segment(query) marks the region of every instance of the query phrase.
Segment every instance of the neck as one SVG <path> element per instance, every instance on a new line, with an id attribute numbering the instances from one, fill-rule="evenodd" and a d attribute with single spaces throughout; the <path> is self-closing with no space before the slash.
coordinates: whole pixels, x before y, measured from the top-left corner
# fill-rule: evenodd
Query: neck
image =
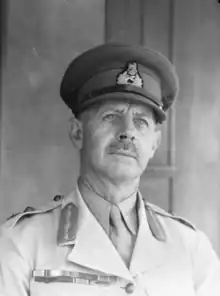
<path id="1" fill-rule="evenodd" d="M 81 191 L 83 186 L 85 186 L 98 195 L 105 199 L 111 203 L 118 203 L 128 198 L 137 192 L 139 185 L 139 179 L 129 180 L 122 182 L 113 181 L 103 177 L 99 177 L 91 174 L 83 174 L 81 173 L 79 178 L 78 181 L 79 190 Z"/>

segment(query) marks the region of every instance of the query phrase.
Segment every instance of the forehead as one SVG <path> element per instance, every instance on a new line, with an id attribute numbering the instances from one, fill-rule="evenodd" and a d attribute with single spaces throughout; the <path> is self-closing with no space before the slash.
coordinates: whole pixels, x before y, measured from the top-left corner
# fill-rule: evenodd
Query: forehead
<path id="1" fill-rule="evenodd" d="M 102 113 L 108 111 L 117 111 L 126 113 L 127 112 L 130 110 L 132 110 L 134 114 L 138 113 L 151 117 L 153 116 L 153 112 L 152 108 L 144 104 L 140 103 L 135 103 L 123 101 L 119 101 L 113 100 L 112 101 L 108 101 L 103 103 L 99 106 L 98 113 Z"/>

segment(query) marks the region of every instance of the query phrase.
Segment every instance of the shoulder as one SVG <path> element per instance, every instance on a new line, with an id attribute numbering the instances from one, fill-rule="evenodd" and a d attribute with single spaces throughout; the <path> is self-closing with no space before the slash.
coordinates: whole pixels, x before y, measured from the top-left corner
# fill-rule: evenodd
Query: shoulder
<path id="1" fill-rule="evenodd" d="M 57 230 L 59 225 L 59 219 L 63 202 L 62 198 L 59 200 L 54 200 L 50 202 L 44 206 L 35 209 L 31 207 L 26 207 L 24 211 L 15 215 L 9 218 L 6 222 L 1 225 L 0 230 L 0 259 L 2 254 L 12 254 L 9 256 L 12 256 L 20 254 L 24 257 L 30 256 L 31 259 L 34 251 L 38 245 L 51 244 L 55 244 L 57 234 Z"/>
<path id="2" fill-rule="evenodd" d="M 186 219 L 177 215 L 171 214 L 159 207 L 150 203 L 146 202 L 145 203 L 146 212 L 150 213 L 151 217 L 157 220 L 164 231 L 164 233 L 168 234 L 173 240 L 177 240 L 179 241 L 191 249 L 194 249 L 194 253 L 196 254 L 198 250 L 203 250 L 205 255 L 206 250 L 209 254 L 213 253 L 213 248 L 211 242 L 206 233 L 199 229 L 192 223 Z"/>
<path id="3" fill-rule="evenodd" d="M 29 267 L 33 268 L 35 259 L 38 251 L 43 250 L 48 246 L 54 246 L 56 242 L 56 238 L 62 202 L 62 196 L 58 201 L 57 197 L 51 202 L 50 202 L 45 206 L 36 209 L 32 207 L 26 207 L 24 211 L 8 218 L 8 219 L 0 228 L 0 264 L 6 268 L 4 269 L 10 268 L 14 269 L 18 264 L 21 271 L 27 268 L 29 271 Z"/>
<path id="4" fill-rule="evenodd" d="M 206 252 L 210 253 L 212 248 L 209 240 L 207 236 L 204 232 L 200 230 L 192 223 L 186 219 L 177 215 L 171 214 L 157 206 L 150 203 L 145 203 L 145 206 L 147 214 L 150 218 L 148 221 L 156 221 L 153 223 L 149 223 L 150 228 L 155 229 L 153 233 L 159 233 L 158 229 L 163 235 L 160 236 L 169 239 L 181 248 L 183 247 L 187 252 L 191 253 L 193 257 L 196 257 L 197 251 L 199 249 L 201 249 L 201 246 L 206 246 L 205 251 Z M 153 224 L 154 228 L 151 226 Z M 160 240 L 165 240 L 164 238 Z"/>
<path id="5" fill-rule="evenodd" d="M 153 216 L 153 215 L 167 221 L 178 225 L 182 225 L 185 227 L 194 231 L 197 231 L 197 229 L 193 223 L 182 217 L 168 212 L 161 208 L 153 204 L 146 202 L 145 205 L 146 211 L 150 213 L 149 214 Z"/>
<path id="6" fill-rule="evenodd" d="M 37 209 L 31 206 L 27 206 L 24 210 L 24 211 L 14 214 L 7 218 L 7 220 L 2 224 L 1 228 L 2 232 L 7 231 L 9 231 L 17 227 L 22 224 L 29 223 L 35 219 L 36 219 L 37 216 L 37 219 L 41 217 L 45 214 L 47 213 L 51 213 L 61 206 L 64 196 L 60 195 L 55 195 L 57 196 L 54 196 L 53 200 L 44 206 L 40 207 Z"/>

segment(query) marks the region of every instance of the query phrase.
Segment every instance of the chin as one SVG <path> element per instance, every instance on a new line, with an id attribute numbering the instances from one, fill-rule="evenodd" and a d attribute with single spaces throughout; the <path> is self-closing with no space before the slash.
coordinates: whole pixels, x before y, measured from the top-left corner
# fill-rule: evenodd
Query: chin
<path id="1" fill-rule="evenodd" d="M 98 173 L 104 175 L 107 177 L 113 180 L 122 180 L 120 181 L 127 180 L 137 178 L 141 176 L 143 172 L 143 167 L 140 167 L 137 162 L 132 159 L 128 159 L 123 160 L 119 159 L 115 160 L 116 159 L 111 159 L 107 161 L 101 161 L 97 159 L 96 163 L 93 160 L 93 168 L 95 168 L 95 171 L 100 172 Z"/>
<path id="2" fill-rule="evenodd" d="M 131 182 L 131 181 L 136 179 L 140 179 L 140 176 L 138 175 L 129 175 L 125 174 L 127 175 L 123 174 L 125 175 L 119 174 L 120 175 L 115 174 L 114 176 L 110 176 L 110 180 L 111 180 L 116 183 Z"/>
<path id="3" fill-rule="evenodd" d="M 138 170 L 136 170 L 130 166 L 131 167 L 126 166 L 128 167 L 123 166 L 125 167 L 120 166 L 120 167 L 111 168 L 111 170 L 109 167 L 108 172 L 107 172 L 111 179 L 115 179 L 120 180 L 122 181 L 131 179 L 135 178 L 140 177 L 140 171 Z"/>

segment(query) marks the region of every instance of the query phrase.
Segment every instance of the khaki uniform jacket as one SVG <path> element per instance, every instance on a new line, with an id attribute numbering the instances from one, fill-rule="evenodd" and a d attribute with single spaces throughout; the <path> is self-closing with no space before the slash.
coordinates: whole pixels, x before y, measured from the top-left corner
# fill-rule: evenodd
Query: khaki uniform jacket
<path id="1" fill-rule="evenodd" d="M 150 204 L 145 204 L 141 197 L 139 228 L 130 266 L 127 268 L 108 236 L 87 207 L 77 188 L 68 196 L 63 198 L 40 210 L 28 210 L 8 220 L 1 228 L 0 249 L 0 295 L 9 296 L 97 296 L 124 296 L 128 294 L 136 296 L 220 296 L 220 263 L 207 238 L 203 233 L 196 229 L 188 222 L 180 218 L 170 215 L 161 209 Z"/>

